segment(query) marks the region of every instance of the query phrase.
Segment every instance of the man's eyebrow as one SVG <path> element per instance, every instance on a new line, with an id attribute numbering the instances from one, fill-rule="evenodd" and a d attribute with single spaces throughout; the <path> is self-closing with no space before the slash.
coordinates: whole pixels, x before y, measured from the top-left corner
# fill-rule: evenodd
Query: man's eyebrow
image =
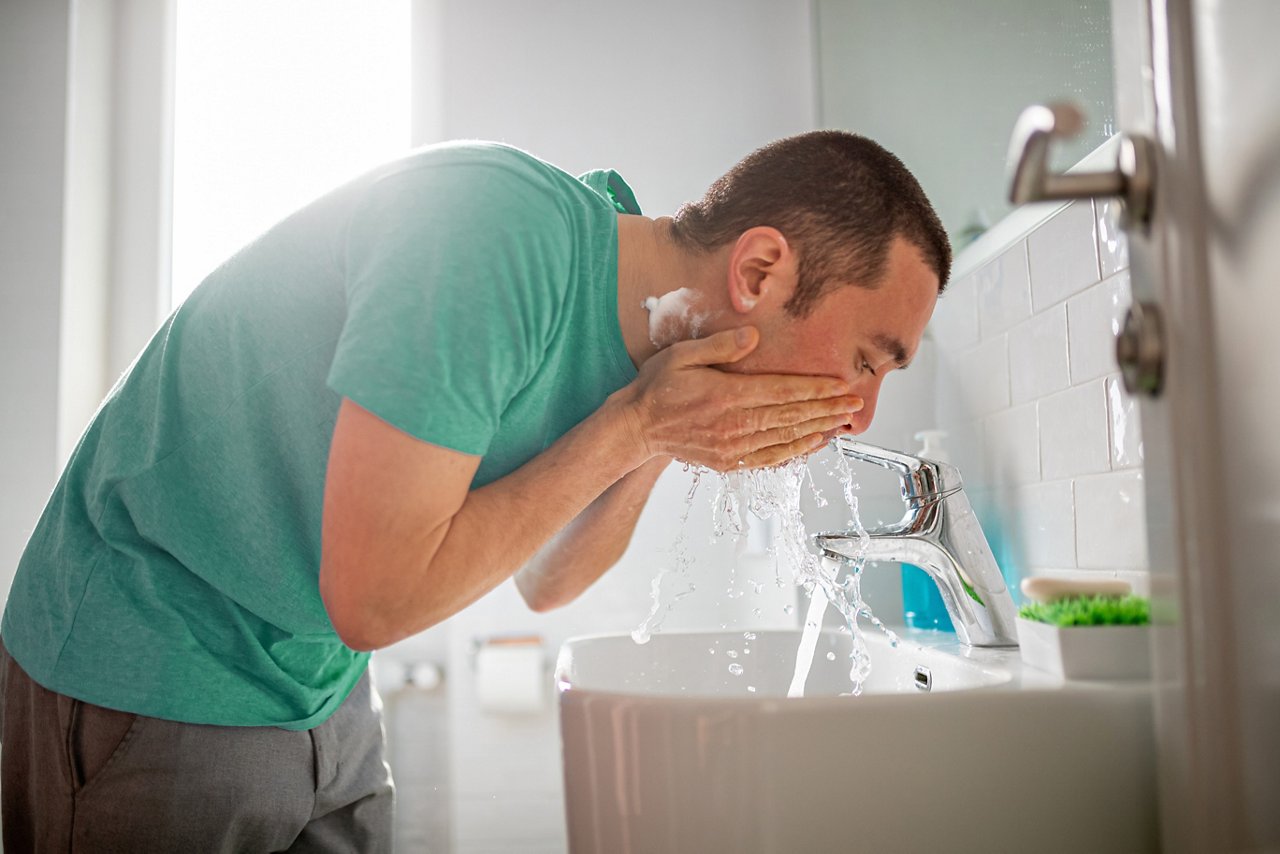
<path id="1" fill-rule="evenodd" d="M 905 347 L 900 340 L 892 336 L 884 334 L 873 335 L 872 343 L 883 352 L 891 357 L 901 369 L 905 369 L 909 363 Z"/>

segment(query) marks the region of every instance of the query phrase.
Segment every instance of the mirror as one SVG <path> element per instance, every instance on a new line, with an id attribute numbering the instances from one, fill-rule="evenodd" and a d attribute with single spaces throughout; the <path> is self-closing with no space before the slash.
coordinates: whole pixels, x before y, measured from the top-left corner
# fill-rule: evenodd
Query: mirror
<path id="1" fill-rule="evenodd" d="M 1021 110 L 1028 105 L 1067 98 L 1084 109 L 1088 124 L 1076 139 L 1058 147 L 1051 164 L 1057 171 L 1071 167 L 1114 133 L 1110 0 L 967 0 L 961 3 L 932 0 L 815 0 L 819 126 L 844 129 L 871 137 L 899 156 L 918 178 L 959 250 L 1008 213 L 1006 162 L 1011 131 Z"/>

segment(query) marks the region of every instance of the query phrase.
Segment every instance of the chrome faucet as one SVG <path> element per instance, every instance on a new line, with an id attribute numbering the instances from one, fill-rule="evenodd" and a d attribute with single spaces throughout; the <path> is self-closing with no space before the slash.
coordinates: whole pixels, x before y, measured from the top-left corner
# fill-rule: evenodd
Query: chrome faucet
<path id="1" fill-rule="evenodd" d="M 984 534 L 966 496 L 958 469 L 949 463 L 928 460 L 840 437 L 832 441 L 838 453 L 894 471 L 899 476 L 906 508 L 905 516 L 894 525 L 867 532 L 868 538 L 851 531 L 814 534 L 813 541 L 824 555 L 848 563 L 859 559 L 911 563 L 925 570 L 937 585 L 961 643 L 974 647 L 1017 647 L 1014 605 Z"/>

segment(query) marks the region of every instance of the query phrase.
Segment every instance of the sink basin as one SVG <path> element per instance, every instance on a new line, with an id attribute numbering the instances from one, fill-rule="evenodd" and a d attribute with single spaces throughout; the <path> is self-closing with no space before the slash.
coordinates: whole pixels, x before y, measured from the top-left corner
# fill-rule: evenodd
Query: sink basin
<path id="1" fill-rule="evenodd" d="M 906 632 L 896 648 L 881 634 L 867 634 L 872 670 L 860 696 L 849 696 L 849 636 L 831 630 L 821 634 L 803 697 L 787 698 L 800 640 L 799 631 L 759 632 L 750 640 L 741 632 L 659 634 L 640 646 L 625 634 L 578 638 L 564 644 L 557 664 L 570 852 L 624 854 L 691 852 L 1032 851 L 1142 852 L 1158 850 L 1151 695 L 1148 683 L 1069 683 L 1022 666 L 1017 650 L 966 649 L 942 632 Z"/>
<path id="2" fill-rule="evenodd" d="M 562 689 L 646 696 L 785 698 L 795 669 L 800 633 L 791 631 L 759 631 L 749 640 L 742 632 L 718 633 L 657 634 L 647 645 L 636 644 L 629 636 L 606 635 L 569 641 L 561 654 L 556 675 Z M 863 687 L 863 694 L 918 693 L 927 680 L 931 691 L 947 691 L 995 685 L 1011 681 L 1012 675 L 1007 668 L 986 667 L 961 657 L 910 642 L 894 648 L 882 633 L 865 636 L 875 663 Z M 805 688 L 806 697 L 837 697 L 852 691 L 849 655 L 852 645 L 850 636 L 833 630 L 820 633 Z M 735 664 L 743 670 L 739 676 L 728 669 Z M 924 667 L 925 675 L 918 681 L 916 670 Z"/>

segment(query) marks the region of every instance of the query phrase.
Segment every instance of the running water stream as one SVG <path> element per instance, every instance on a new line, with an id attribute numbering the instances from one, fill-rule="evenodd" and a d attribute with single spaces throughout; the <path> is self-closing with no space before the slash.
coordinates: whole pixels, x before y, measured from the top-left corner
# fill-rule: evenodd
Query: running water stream
<path id="1" fill-rule="evenodd" d="M 770 550 L 774 558 L 777 584 L 799 584 L 811 598 L 805 619 L 789 696 L 802 696 L 827 607 L 835 605 L 852 639 L 851 666 L 851 694 L 858 695 L 870 671 L 870 661 L 859 620 L 863 618 L 888 635 L 894 647 L 899 640 L 873 613 L 861 597 L 861 577 L 868 536 L 859 518 L 856 486 L 847 459 L 836 453 L 836 472 L 849 513 L 847 527 L 863 540 L 857 556 L 846 563 L 821 556 L 810 549 L 800 502 L 806 479 L 818 506 L 827 504 L 814 482 L 807 458 L 796 459 L 777 467 L 720 473 L 695 468 L 673 550 L 675 569 L 662 568 L 651 586 L 652 604 L 649 614 L 631 636 L 638 644 L 647 642 L 675 603 L 695 589 L 688 572 L 693 561 L 688 548 L 688 521 L 695 494 L 703 477 L 718 477 L 718 490 L 712 501 L 714 537 L 735 537 L 735 559 L 742 556 L 751 514 L 761 520 L 776 519 L 777 534 Z M 663 603 L 663 580 L 673 575 L 677 580 L 675 593 Z M 729 666 L 736 676 L 744 671 L 737 662 Z"/>

